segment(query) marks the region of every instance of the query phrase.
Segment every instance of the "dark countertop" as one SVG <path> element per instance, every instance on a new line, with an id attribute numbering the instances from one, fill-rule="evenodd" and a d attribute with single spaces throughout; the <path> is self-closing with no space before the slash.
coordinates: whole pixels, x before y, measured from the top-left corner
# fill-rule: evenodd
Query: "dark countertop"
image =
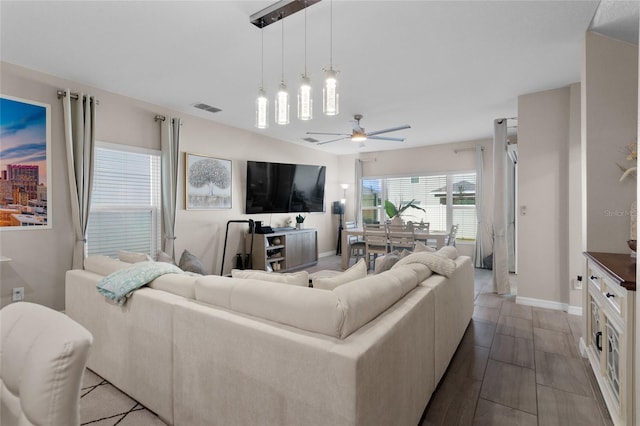
<path id="1" fill-rule="evenodd" d="M 632 291 L 636 291 L 636 258 L 632 258 L 629 254 L 595 252 L 584 252 L 585 256 L 597 263 L 601 267 L 616 278 L 625 289 Z"/>

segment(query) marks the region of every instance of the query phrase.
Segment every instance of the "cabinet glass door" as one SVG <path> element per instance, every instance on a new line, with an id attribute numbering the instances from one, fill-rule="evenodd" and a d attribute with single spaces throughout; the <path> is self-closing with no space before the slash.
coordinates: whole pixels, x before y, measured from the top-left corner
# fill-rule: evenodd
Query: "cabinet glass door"
<path id="1" fill-rule="evenodd" d="M 620 348 L 619 344 L 620 338 L 619 333 L 607 321 L 606 325 L 607 333 L 607 343 L 608 349 L 606 359 L 606 379 L 609 384 L 617 402 L 619 405 L 620 381 L 620 370 L 619 366 L 620 360 Z"/>
<path id="2" fill-rule="evenodd" d="M 589 293 L 589 298 L 591 309 L 590 327 L 591 337 L 591 344 L 596 354 L 600 353 L 602 350 L 602 330 L 600 322 L 600 309 L 599 305 L 595 302 Z"/>

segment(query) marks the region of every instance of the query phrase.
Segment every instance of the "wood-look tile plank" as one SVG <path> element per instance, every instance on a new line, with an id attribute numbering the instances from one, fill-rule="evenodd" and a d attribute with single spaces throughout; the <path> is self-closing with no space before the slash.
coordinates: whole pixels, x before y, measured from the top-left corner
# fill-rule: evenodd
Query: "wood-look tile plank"
<path id="1" fill-rule="evenodd" d="M 614 426 L 608 410 L 598 383 L 594 373 L 588 359 L 581 359 L 585 368 L 586 374 L 593 394 L 597 403 L 597 406 L 604 420 L 605 425 L 610 426 Z"/>
<path id="2" fill-rule="evenodd" d="M 494 337 L 493 343 L 491 348 L 490 357 L 492 359 L 533 369 L 534 367 L 534 359 L 533 340 L 504 335 L 496 333 Z"/>
<path id="3" fill-rule="evenodd" d="M 556 353 L 571 357 L 579 357 L 578 350 L 570 334 L 552 330 L 538 328 L 534 326 L 534 346 L 535 350 L 540 350 L 545 352 Z"/>
<path id="4" fill-rule="evenodd" d="M 513 408 L 533 414 L 537 414 L 535 374 L 534 370 L 519 366 L 505 363 L 491 359 L 489 359 L 485 375 L 480 394 L 482 398 Z"/>
<path id="5" fill-rule="evenodd" d="M 476 305 L 474 309 L 473 319 L 476 321 L 480 321 L 495 324 L 498 322 L 500 312 L 500 308 L 493 307 L 489 307 L 478 305 Z"/>
<path id="6" fill-rule="evenodd" d="M 593 393 L 583 363 L 580 359 L 552 353 L 539 351 L 535 351 L 536 383 L 543 385 L 548 386 L 553 388 L 589 397 L 593 397 Z"/>
<path id="7" fill-rule="evenodd" d="M 494 293 L 482 293 L 484 294 L 479 294 L 476 300 L 475 304 L 478 305 L 493 308 L 500 308 L 504 300 L 504 297 Z"/>
<path id="8" fill-rule="evenodd" d="M 584 321 L 584 317 L 575 315 L 571 315 L 567 314 L 567 320 L 575 343 L 578 344 L 583 334 Z"/>
<path id="9" fill-rule="evenodd" d="M 496 325 L 491 323 L 486 323 L 478 321 L 472 320 L 467 328 L 463 337 L 464 340 L 470 340 L 476 345 L 485 347 L 490 348 L 492 343 L 496 328 Z"/>
<path id="10" fill-rule="evenodd" d="M 497 325 L 496 332 L 505 335 L 533 340 L 533 331 L 532 320 L 501 314 Z"/>
<path id="11" fill-rule="evenodd" d="M 478 402 L 474 419 L 473 426 L 537 426 L 537 416 L 499 404 L 480 398 Z"/>
<path id="12" fill-rule="evenodd" d="M 430 401 L 425 411 L 421 426 L 463 426 L 472 425 L 475 409 L 480 392 L 481 382 L 461 375 L 451 374 L 447 372 Z"/>
<path id="13" fill-rule="evenodd" d="M 539 328 L 564 332 L 564 333 L 571 334 L 571 330 L 567 320 L 567 314 L 561 311 L 553 310 L 542 308 L 533 308 L 533 326 Z"/>
<path id="14" fill-rule="evenodd" d="M 552 426 L 580 425 L 583 426 L 600 426 L 605 424 L 593 398 L 575 394 L 555 389 L 541 385 L 537 385 L 537 392 L 539 411 L 539 425 Z"/>
<path id="15" fill-rule="evenodd" d="M 448 369 L 448 373 L 462 375 L 477 380 L 483 380 L 487 362 L 488 361 L 490 349 L 489 348 L 475 345 L 470 339 L 462 341 L 452 359 Z"/>
<path id="16" fill-rule="evenodd" d="M 506 315 L 514 317 L 521 318 L 529 320 L 533 319 L 532 307 L 530 306 L 520 304 L 516 304 L 514 299 L 511 299 L 504 302 L 501 307 L 501 315 Z"/>

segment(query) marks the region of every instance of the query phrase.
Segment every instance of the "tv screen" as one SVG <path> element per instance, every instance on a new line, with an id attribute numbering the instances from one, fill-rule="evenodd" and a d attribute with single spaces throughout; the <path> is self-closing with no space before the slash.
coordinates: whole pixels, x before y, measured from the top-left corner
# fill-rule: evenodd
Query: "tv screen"
<path id="1" fill-rule="evenodd" d="M 325 212 L 324 197 L 326 166 L 277 163 L 252 161 L 247 161 L 246 199 L 245 210 L 246 214 L 269 213 Z"/>

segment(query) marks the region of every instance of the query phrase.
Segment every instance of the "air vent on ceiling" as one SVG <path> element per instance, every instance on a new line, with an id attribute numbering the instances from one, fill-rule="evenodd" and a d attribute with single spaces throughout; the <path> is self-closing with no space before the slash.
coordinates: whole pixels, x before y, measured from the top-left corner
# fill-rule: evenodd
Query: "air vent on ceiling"
<path id="1" fill-rule="evenodd" d="M 319 140 L 309 137 L 305 137 L 307 138 L 303 138 L 303 140 L 311 143 L 315 143 L 319 141 Z"/>
<path id="2" fill-rule="evenodd" d="M 216 113 L 222 111 L 220 108 L 217 108 L 204 103 L 199 103 L 192 105 L 196 108 L 201 109 L 208 112 L 212 113 Z"/>

